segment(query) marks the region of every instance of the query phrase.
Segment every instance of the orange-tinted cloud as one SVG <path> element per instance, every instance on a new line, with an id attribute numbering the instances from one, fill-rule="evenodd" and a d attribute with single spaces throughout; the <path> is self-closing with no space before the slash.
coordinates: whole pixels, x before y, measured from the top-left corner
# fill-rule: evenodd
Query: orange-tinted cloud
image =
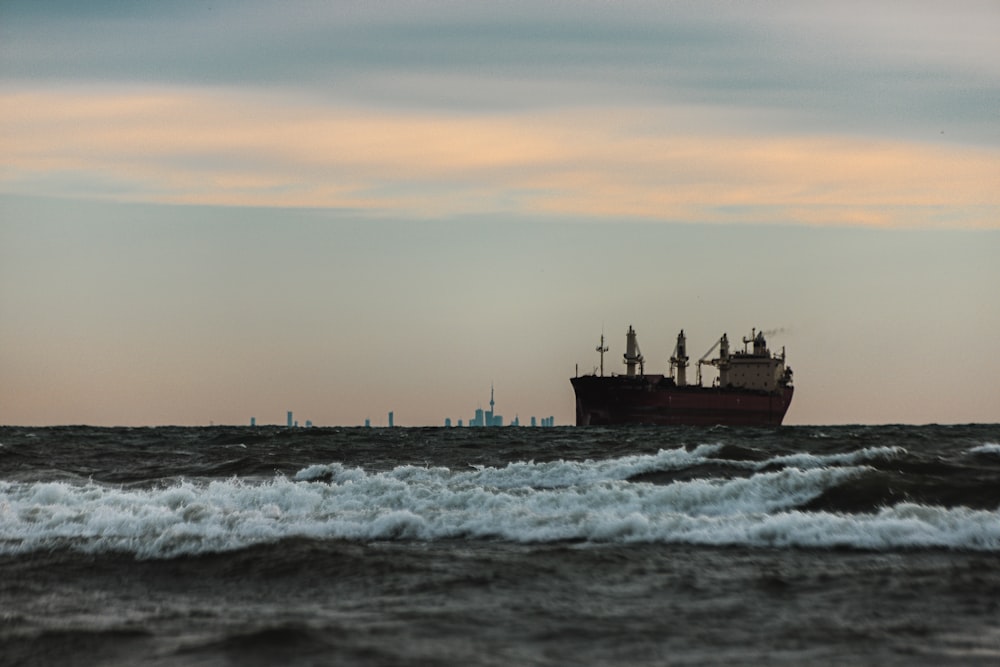
<path id="1" fill-rule="evenodd" d="M 760 136 L 681 123 L 678 131 L 649 129 L 670 127 L 674 109 L 590 109 L 505 116 L 404 114 L 353 108 L 304 106 L 285 100 L 225 91 L 160 90 L 151 92 L 58 91 L 0 94 L 0 150 L 4 156 L 0 189 L 13 193 L 173 203 L 278 207 L 345 207 L 406 218 L 483 213 L 662 219 L 698 222 L 771 222 L 906 227 L 1000 228 L 1000 152 L 952 145 L 822 136 Z"/>

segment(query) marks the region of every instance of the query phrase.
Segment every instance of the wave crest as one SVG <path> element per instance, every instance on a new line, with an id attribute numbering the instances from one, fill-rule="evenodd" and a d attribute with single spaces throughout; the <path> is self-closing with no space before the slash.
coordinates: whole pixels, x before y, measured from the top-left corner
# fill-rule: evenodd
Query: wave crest
<path id="1" fill-rule="evenodd" d="M 825 492 L 871 472 L 859 462 L 894 455 L 893 448 L 880 448 L 831 457 L 775 457 L 767 462 L 742 462 L 754 467 L 748 477 L 694 479 L 663 485 L 627 481 L 636 474 L 699 464 L 720 450 L 713 444 L 687 451 L 680 449 L 600 461 L 515 462 L 501 468 L 482 467 L 458 471 L 438 467 L 402 466 L 381 473 L 334 463 L 303 468 L 291 479 L 281 476 L 260 482 L 235 478 L 205 482 L 180 481 L 166 487 L 149 489 L 119 488 L 92 482 L 0 483 L 0 554 L 22 553 L 42 549 L 67 548 L 87 552 L 126 552 L 141 558 L 162 558 L 239 549 L 289 538 L 368 540 L 502 539 L 516 542 L 585 541 L 881 549 L 928 547 L 1000 551 L 1000 513 L 991 511 L 903 504 L 866 514 L 802 511 L 802 507 Z M 785 464 L 780 470 L 758 469 L 777 463 Z"/>

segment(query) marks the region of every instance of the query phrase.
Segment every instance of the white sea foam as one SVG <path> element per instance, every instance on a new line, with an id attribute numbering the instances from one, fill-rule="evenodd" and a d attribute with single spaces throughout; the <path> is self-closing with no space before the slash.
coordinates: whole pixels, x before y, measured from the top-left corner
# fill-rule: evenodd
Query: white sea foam
<path id="1" fill-rule="evenodd" d="M 667 451 L 651 456 L 632 456 L 597 462 L 523 463 L 461 471 L 405 465 L 381 474 L 335 464 L 305 468 L 293 480 L 280 476 L 263 482 L 235 479 L 200 482 L 183 481 L 165 488 L 144 489 L 122 488 L 90 482 L 81 484 L 0 482 L 0 553 L 19 553 L 42 549 L 69 548 L 87 552 L 122 551 L 147 559 L 230 550 L 291 537 L 358 540 L 403 539 L 499 539 L 520 542 L 579 540 L 602 542 L 680 542 L 696 544 L 872 548 L 941 547 L 1000 551 L 1000 512 L 901 505 L 872 514 L 852 515 L 800 511 L 795 508 L 866 470 L 858 466 L 786 468 L 779 471 L 759 472 L 747 478 L 695 480 L 664 485 L 626 482 L 637 472 L 684 464 L 684 457 L 699 457 L 714 451 L 710 447 L 700 452 Z"/>
<path id="2" fill-rule="evenodd" d="M 708 460 L 723 447 L 719 444 L 702 444 L 690 451 L 680 448 L 660 451 L 653 455 L 631 455 L 613 459 L 578 462 L 561 460 L 543 463 L 527 462 L 513 462 L 502 468 L 474 466 L 471 472 L 453 473 L 446 468 L 400 467 L 387 474 L 398 479 L 425 480 L 446 478 L 457 484 L 463 483 L 500 488 L 556 488 L 614 480 L 624 480 L 636 475 L 649 472 L 684 469 Z M 362 469 L 345 469 L 339 462 L 327 465 L 312 465 L 298 472 L 294 478 L 300 482 L 330 478 L 331 483 L 340 483 L 366 476 Z"/>
<path id="3" fill-rule="evenodd" d="M 775 464 L 779 464 L 804 469 L 817 468 L 832 465 L 857 465 L 876 460 L 882 460 L 886 461 L 901 458 L 907 454 L 907 450 L 897 446 L 879 446 L 843 453 L 824 455 L 816 455 L 805 453 L 775 456 L 754 466 L 759 469 Z"/>
<path id="4" fill-rule="evenodd" d="M 976 454 L 987 454 L 1000 456 L 1000 443 L 988 442 L 969 450 L 969 453 Z"/>

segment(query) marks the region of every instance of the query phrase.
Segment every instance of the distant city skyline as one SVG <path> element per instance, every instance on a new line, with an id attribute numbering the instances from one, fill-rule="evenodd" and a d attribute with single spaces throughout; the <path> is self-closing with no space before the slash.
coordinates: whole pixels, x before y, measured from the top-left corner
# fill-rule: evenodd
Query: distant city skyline
<path id="1" fill-rule="evenodd" d="M 477 407 L 473 418 L 469 419 L 467 427 L 505 427 L 503 416 L 494 413 L 495 401 L 494 388 L 491 384 L 489 404 L 491 408 L 487 411 Z M 444 418 L 443 424 L 395 424 L 395 411 L 388 411 L 385 426 L 389 428 L 400 426 L 413 426 L 422 427 L 440 425 L 447 427 L 463 427 L 463 419 L 458 419 L 454 425 L 450 417 Z M 372 427 L 371 418 L 365 418 L 362 424 L 315 424 L 311 419 L 305 421 L 305 427 L 321 426 L 330 427 L 348 427 L 355 426 Z M 533 415 L 530 419 L 530 427 L 540 426 L 547 427 L 555 426 L 555 417 L 551 416 L 538 419 Z M 299 421 L 294 419 L 294 411 L 286 411 L 285 428 L 299 428 Z M 515 427 L 522 426 L 518 415 L 506 426 Z M 258 426 L 256 416 L 251 416 L 249 426 Z M 215 420 L 209 423 L 215 424 Z"/>

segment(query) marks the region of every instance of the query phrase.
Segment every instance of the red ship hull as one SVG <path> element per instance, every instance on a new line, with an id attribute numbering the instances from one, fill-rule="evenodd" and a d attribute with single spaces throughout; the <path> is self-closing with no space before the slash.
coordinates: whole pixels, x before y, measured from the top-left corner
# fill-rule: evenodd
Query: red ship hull
<path id="1" fill-rule="evenodd" d="M 744 389 L 693 386 L 676 386 L 672 380 L 660 375 L 646 375 L 637 377 L 617 376 L 583 376 L 570 379 L 576 393 L 576 422 L 578 426 L 638 424 L 655 425 L 721 425 L 744 426 L 777 426 L 781 424 L 791 402 L 794 390 L 791 385 L 779 387 L 776 391 L 767 392 Z"/>

